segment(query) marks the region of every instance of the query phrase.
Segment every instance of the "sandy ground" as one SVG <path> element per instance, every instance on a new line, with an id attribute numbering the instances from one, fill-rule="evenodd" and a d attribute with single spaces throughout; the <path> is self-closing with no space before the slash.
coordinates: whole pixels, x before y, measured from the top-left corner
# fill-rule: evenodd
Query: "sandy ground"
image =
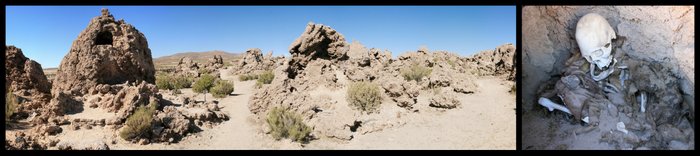
<path id="1" fill-rule="evenodd" d="M 235 90 L 231 96 L 218 100 L 222 110 L 230 115 L 230 119 L 210 128 L 203 127 L 201 132 L 190 134 L 177 143 L 154 143 L 146 145 L 138 145 L 119 138 L 116 132 L 108 127 L 102 127 L 96 126 L 91 129 L 69 130 L 68 126 L 63 126 L 63 132 L 53 137 L 67 143 L 104 141 L 112 149 L 508 149 L 512 150 L 516 149 L 515 95 L 507 92 L 512 84 L 495 78 L 481 78 L 476 80 L 481 87 L 479 92 L 472 94 L 458 94 L 462 104 L 461 108 L 446 110 L 439 110 L 428 106 L 428 97 L 424 96 L 426 91 L 419 96 L 417 105 L 421 111 L 403 114 L 401 118 L 405 120 L 405 124 L 384 129 L 380 131 L 364 134 L 355 134 L 353 139 L 349 141 L 342 141 L 324 138 L 312 141 L 304 145 L 285 139 L 277 141 L 270 136 L 260 133 L 260 124 L 255 122 L 247 106 L 249 98 L 253 94 L 255 81 L 239 82 L 235 76 L 227 74 L 227 70 L 222 70 L 221 78 L 233 81 L 235 85 Z M 69 115 L 73 118 L 106 118 L 112 114 L 105 115 L 101 110 L 86 108 L 84 112 Z M 398 108 L 394 105 L 383 104 L 382 111 L 389 112 Z M 184 95 L 195 95 L 190 89 L 182 89 Z M 330 93 L 332 98 L 343 98 L 341 94 Z M 202 95 L 196 95 L 195 100 L 204 100 Z M 212 95 L 207 95 L 208 99 L 212 99 Z"/>

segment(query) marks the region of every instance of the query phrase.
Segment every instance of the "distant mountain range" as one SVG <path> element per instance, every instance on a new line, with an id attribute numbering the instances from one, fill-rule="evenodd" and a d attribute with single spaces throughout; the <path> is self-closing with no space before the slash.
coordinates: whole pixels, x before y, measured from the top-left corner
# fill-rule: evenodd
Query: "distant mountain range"
<path id="1" fill-rule="evenodd" d="M 156 68 L 163 67 L 176 66 L 181 58 L 186 57 L 190 57 L 195 62 L 201 63 L 205 63 L 209 59 L 216 55 L 222 55 L 224 62 L 230 62 L 235 59 L 243 55 L 240 53 L 234 53 L 223 51 L 213 50 L 215 51 L 195 52 L 185 52 L 154 58 L 153 61 Z"/>

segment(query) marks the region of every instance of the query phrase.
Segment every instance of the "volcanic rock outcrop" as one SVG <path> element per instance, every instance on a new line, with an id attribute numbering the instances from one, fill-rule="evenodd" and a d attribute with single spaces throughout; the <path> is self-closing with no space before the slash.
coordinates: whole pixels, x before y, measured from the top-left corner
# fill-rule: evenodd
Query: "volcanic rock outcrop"
<path id="1" fill-rule="evenodd" d="M 107 9 L 103 9 L 101 16 L 96 17 L 91 20 L 86 29 L 82 31 L 71 47 L 70 51 L 63 59 L 57 72 L 52 92 L 70 91 L 70 95 L 82 95 L 88 92 L 89 89 L 101 84 L 119 84 L 127 82 L 144 81 L 151 83 L 155 83 L 155 71 L 150 50 L 145 36 L 134 27 L 123 20 L 117 20 L 111 15 Z"/>
<path id="2" fill-rule="evenodd" d="M 346 53 L 348 49 L 344 36 L 327 26 L 319 24 L 309 23 L 302 35 L 293 42 L 290 46 L 290 53 L 293 59 L 289 62 L 288 77 L 291 78 L 295 78 L 298 73 L 306 67 L 311 60 L 322 59 L 335 61 L 347 58 Z"/>
<path id="3" fill-rule="evenodd" d="M 273 107 L 282 108 L 300 115 L 304 122 L 312 128 L 311 137 L 317 138 L 322 137 L 350 140 L 356 133 L 363 134 L 377 131 L 394 126 L 405 124 L 405 121 L 384 115 L 376 115 L 364 114 L 352 108 L 345 99 L 347 86 L 354 82 L 363 81 L 376 85 L 380 89 L 381 97 L 387 97 L 394 102 L 392 111 L 407 112 L 417 111 L 414 106 L 422 89 L 435 88 L 445 90 L 441 96 L 434 99 L 432 103 L 433 107 L 446 108 L 456 108 L 460 106 L 459 100 L 450 97 L 462 93 L 472 93 L 477 91 L 477 85 L 472 82 L 474 75 L 466 70 L 460 67 L 467 64 L 465 60 L 453 54 L 445 52 L 429 52 L 426 48 L 401 55 L 398 60 L 391 59 L 391 52 L 373 48 L 368 49 L 358 42 L 347 43 L 342 35 L 329 27 L 319 24 L 309 23 L 303 33 L 290 46 L 291 59 L 279 63 L 273 70 L 275 76 L 271 83 L 264 85 L 251 96 L 248 107 L 258 121 L 264 122 L 267 114 Z M 422 66 L 436 72 L 424 76 L 420 82 L 409 80 L 403 77 L 401 71 L 412 65 Z M 247 62 L 256 62 L 261 57 L 260 53 L 254 50 L 249 50 L 241 66 L 252 66 Z M 270 129 L 267 124 L 262 123 L 263 133 L 269 133 Z"/>
<path id="4" fill-rule="evenodd" d="M 271 70 L 280 65 L 280 63 L 284 61 L 284 57 L 273 57 L 271 52 L 264 56 L 263 55 L 260 49 L 256 48 L 252 48 L 247 50 L 245 54 L 233 71 L 233 74 L 258 74 L 263 71 L 267 70 Z"/>
<path id="5" fill-rule="evenodd" d="M 511 44 L 506 44 L 499 46 L 493 50 L 489 50 L 480 52 L 469 58 L 465 59 L 472 64 L 481 75 L 490 75 L 505 76 L 507 80 L 515 81 L 515 77 L 515 50 L 515 46 Z"/>
<path id="6" fill-rule="evenodd" d="M 15 113 L 25 117 L 31 113 L 48 114 L 60 114 L 61 108 L 57 105 L 47 105 L 51 98 L 50 89 L 51 91 L 51 85 L 47 79 L 40 64 L 25 57 L 21 49 L 11 46 L 6 46 L 5 49 L 6 87 L 11 88 L 10 92 L 21 98 L 20 102 Z M 42 113 L 41 111 L 47 111 Z"/>

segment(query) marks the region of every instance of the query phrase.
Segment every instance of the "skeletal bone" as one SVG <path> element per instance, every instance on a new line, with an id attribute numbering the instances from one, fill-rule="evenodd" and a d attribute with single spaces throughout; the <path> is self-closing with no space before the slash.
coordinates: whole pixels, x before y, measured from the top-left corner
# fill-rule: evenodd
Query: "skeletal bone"
<path id="1" fill-rule="evenodd" d="M 612 58 L 611 52 L 612 48 L 612 42 L 611 40 L 616 38 L 616 34 L 614 30 L 603 16 L 595 13 L 590 13 L 583 16 L 578 22 L 576 28 L 575 37 L 578 45 L 581 51 L 582 56 L 586 59 L 589 63 L 594 64 L 601 70 L 611 64 Z"/>
<path id="2" fill-rule="evenodd" d="M 538 102 L 539 104 L 547 108 L 550 112 L 554 110 L 555 109 L 562 111 L 566 113 L 571 114 L 570 110 L 564 106 L 562 105 L 560 105 L 546 98 L 542 97 L 538 100 Z"/>
<path id="3" fill-rule="evenodd" d="M 625 129 L 625 126 L 623 122 L 618 122 L 616 127 L 618 131 L 620 131 L 626 134 L 628 134 L 628 130 Z"/>
<path id="4" fill-rule="evenodd" d="M 570 115 L 572 115 L 572 114 L 569 109 L 562 105 L 555 103 L 547 98 L 541 97 L 538 101 L 539 104 L 547 108 L 550 112 L 556 109 L 566 113 Z M 586 117 L 581 120 L 585 122 L 585 123 L 589 123 L 589 117 Z"/>
<path id="5" fill-rule="evenodd" d="M 620 91 L 618 88 L 613 85 L 609 83 L 606 82 L 605 85 L 605 87 L 603 87 L 603 91 L 610 93 L 619 93 Z"/>
<path id="6" fill-rule="evenodd" d="M 641 106 L 640 110 L 643 114 L 645 111 L 645 104 L 647 99 L 646 94 L 646 92 L 643 92 L 640 94 L 640 98 Z"/>
<path id="7" fill-rule="evenodd" d="M 591 63 L 590 66 L 590 73 L 592 77 L 595 81 L 599 81 L 607 78 L 608 76 L 614 72 L 614 68 L 610 68 L 607 70 L 602 71 L 599 75 L 596 75 L 594 74 L 595 68 L 594 69 L 595 64 Z M 613 67 L 616 64 L 617 60 L 613 58 Z"/>
<path id="8" fill-rule="evenodd" d="M 619 78 L 621 85 L 622 89 L 626 88 L 625 87 L 625 85 L 624 81 L 628 79 L 629 79 L 629 74 L 626 69 L 628 69 L 628 67 L 624 65 L 620 66 L 617 67 L 620 69 L 621 69 L 620 77 Z"/>

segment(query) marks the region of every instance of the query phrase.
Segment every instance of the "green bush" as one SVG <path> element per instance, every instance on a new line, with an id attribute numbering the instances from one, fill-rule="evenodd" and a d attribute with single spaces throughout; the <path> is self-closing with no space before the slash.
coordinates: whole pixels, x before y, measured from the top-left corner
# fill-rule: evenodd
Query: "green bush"
<path id="1" fill-rule="evenodd" d="M 123 139 L 128 140 L 143 137 L 148 137 L 149 133 L 151 130 L 151 126 L 153 122 L 153 116 L 157 108 L 158 107 L 156 103 L 152 103 L 147 106 L 141 106 L 137 108 L 134 113 L 130 115 L 127 119 L 125 124 L 126 126 L 121 130 L 120 135 Z"/>
<path id="2" fill-rule="evenodd" d="M 258 79 L 258 75 L 252 74 L 243 74 L 245 75 L 240 75 L 239 77 L 239 81 L 246 81 L 251 80 Z"/>
<path id="3" fill-rule="evenodd" d="M 15 95 L 10 92 L 12 90 L 7 90 L 6 99 L 6 104 L 5 102 L 6 108 L 5 106 L 6 114 L 6 120 L 10 120 L 9 119 L 14 112 L 18 104 L 18 101 Z"/>
<path id="4" fill-rule="evenodd" d="M 214 76 L 207 74 L 200 76 L 200 79 L 195 82 L 192 87 L 193 91 L 197 93 L 204 93 L 205 91 L 209 91 L 210 88 L 213 87 L 214 82 L 216 79 Z"/>
<path id="5" fill-rule="evenodd" d="M 274 73 L 270 70 L 266 70 L 268 71 L 265 71 L 259 75 L 256 83 L 256 87 L 258 88 L 262 87 L 263 84 L 270 84 L 274 78 Z"/>
<path id="6" fill-rule="evenodd" d="M 347 100 L 350 105 L 359 110 L 364 111 L 370 113 L 378 111 L 379 107 L 381 103 L 381 95 L 380 88 L 375 84 L 368 82 L 361 81 L 359 82 L 351 83 L 347 91 Z"/>
<path id="7" fill-rule="evenodd" d="M 172 80 L 172 85 L 175 89 L 190 88 L 192 84 L 193 80 L 193 78 L 191 77 L 181 76 L 177 76 L 179 77 L 174 77 Z"/>
<path id="8" fill-rule="evenodd" d="M 430 75 L 430 74 L 432 71 L 432 69 L 415 64 L 411 66 L 412 67 L 402 69 L 401 71 L 401 75 L 408 81 L 414 80 L 418 82 L 420 82 L 423 77 Z"/>
<path id="9" fill-rule="evenodd" d="M 198 71 L 201 75 L 212 74 L 213 72 L 214 71 L 204 68 L 200 68 Z"/>
<path id="10" fill-rule="evenodd" d="M 192 82 L 192 78 L 191 77 L 177 76 L 166 75 L 164 74 L 160 74 L 156 76 L 156 85 L 158 89 L 167 90 L 173 90 L 173 92 L 177 94 L 181 93 L 179 89 L 192 87 L 191 86 Z"/>
<path id="11" fill-rule="evenodd" d="M 156 78 L 156 86 L 158 89 L 165 90 L 170 90 L 174 89 L 174 87 L 171 82 L 172 82 L 172 78 L 170 76 L 166 75 L 157 75 Z"/>
<path id="12" fill-rule="evenodd" d="M 200 79 L 195 82 L 192 87 L 193 92 L 198 93 L 205 93 L 210 92 L 210 90 L 213 86 L 216 79 L 217 78 L 213 76 L 208 74 L 205 74 L 201 76 Z M 206 102 L 206 93 L 204 98 L 205 100 Z"/>
<path id="13" fill-rule="evenodd" d="M 211 91 L 212 95 L 216 98 L 223 98 L 227 96 L 232 92 L 234 91 L 234 86 L 233 82 L 230 82 L 226 80 L 220 80 L 216 82 L 216 83 L 211 89 Z"/>
<path id="14" fill-rule="evenodd" d="M 289 138 L 294 141 L 301 142 L 305 141 L 308 137 L 312 129 L 304 123 L 299 115 L 289 111 L 283 108 L 274 107 L 267 115 L 267 122 L 271 129 L 271 133 L 274 138 L 278 140 L 284 138 Z"/>

